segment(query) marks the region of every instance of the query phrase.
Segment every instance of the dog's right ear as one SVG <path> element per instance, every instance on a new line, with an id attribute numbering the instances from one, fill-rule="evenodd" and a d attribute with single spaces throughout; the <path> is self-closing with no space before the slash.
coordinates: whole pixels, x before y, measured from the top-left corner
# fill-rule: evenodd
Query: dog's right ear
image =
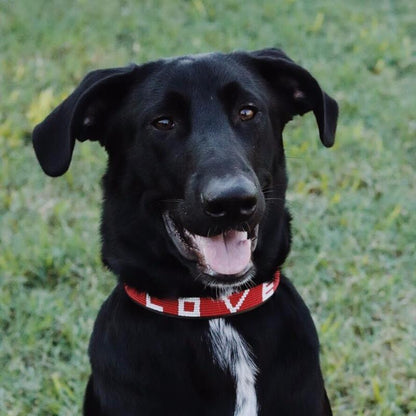
<path id="1" fill-rule="evenodd" d="M 106 121 L 112 109 L 116 107 L 120 100 L 136 78 L 139 67 L 134 64 L 126 67 L 98 70 L 88 73 L 78 87 L 42 122 L 35 127 L 32 137 L 34 149 L 39 162 L 45 173 L 54 177 L 64 174 L 70 165 L 75 139 L 82 141 L 87 139 L 94 140 L 101 140 L 106 127 Z"/>

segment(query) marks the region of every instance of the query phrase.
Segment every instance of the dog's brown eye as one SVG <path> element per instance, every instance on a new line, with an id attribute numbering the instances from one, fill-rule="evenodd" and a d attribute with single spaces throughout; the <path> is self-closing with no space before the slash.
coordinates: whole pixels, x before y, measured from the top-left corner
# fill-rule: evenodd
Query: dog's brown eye
<path id="1" fill-rule="evenodd" d="M 170 130 L 174 128 L 175 126 L 175 122 L 171 119 L 167 117 L 162 117 L 153 121 L 152 124 L 156 129 L 164 131 Z"/>
<path id="2" fill-rule="evenodd" d="M 242 121 L 247 121 L 253 119 L 257 112 L 257 110 L 255 107 L 251 106 L 247 106 L 242 108 L 241 108 L 239 112 L 239 116 Z"/>

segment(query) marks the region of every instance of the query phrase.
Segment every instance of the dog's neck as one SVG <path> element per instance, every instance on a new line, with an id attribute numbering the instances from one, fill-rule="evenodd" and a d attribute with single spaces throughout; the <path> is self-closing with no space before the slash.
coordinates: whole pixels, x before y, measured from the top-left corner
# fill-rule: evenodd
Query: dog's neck
<path id="1" fill-rule="evenodd" d="M 165 299 L 154 297 L 145 292 L 139 292 L 131 286 L 124 285 L 125 291 L 129 298 L 139 305 L 154 312 L 165 315 L 187 318 L 215 318 L 229 316 L 243 313 L 254 309 L 260 306 L 264 303 L 274 294 L 278 287 L 280 280 L 280 270 L 275 272 L 273 280 L 268 282 L 263 283 L 243 291 L 234 292 L 216 299 L 211 298 L 191 297 L 172 299 L 171 298 Z"/>

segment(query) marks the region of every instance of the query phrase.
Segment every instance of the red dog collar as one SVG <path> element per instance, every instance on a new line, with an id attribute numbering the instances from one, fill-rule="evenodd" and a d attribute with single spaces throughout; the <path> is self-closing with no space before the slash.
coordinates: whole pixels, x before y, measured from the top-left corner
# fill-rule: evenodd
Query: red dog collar
<path id="1" fill-rule="evenodd" d="M 273 280 L 239 292 L 233 293 L 231 295 L 218 299 L 209 298 L 189 297 L 174 299 L 162 299 L 150 296 L 148 293 L 138 291 L 127 285 L 124 286 L 126 293 L 133 301 L 142 306 L 153 311 L 172 316 L 176 316 L 190 318 L 209 318 L 229 316 L 248 311 L 258 307 L 268 300 L 276 291 L 280 281 L 280 272 L 276 271 Z"/>

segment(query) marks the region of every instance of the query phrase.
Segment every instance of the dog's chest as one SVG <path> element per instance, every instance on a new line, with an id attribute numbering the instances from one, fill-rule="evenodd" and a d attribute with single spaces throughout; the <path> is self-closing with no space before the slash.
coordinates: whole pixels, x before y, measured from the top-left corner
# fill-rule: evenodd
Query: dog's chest
<path id="1" fill-rule="evenodd" d="M 236 394 L 236 400 L 234 416 L 253 416 L 257 415 L 257 398 L 255 385 L 256 381 L 257 368 L 251 355 L 250 347 L 236 329 L 222 319 L 214 319 L 209 321 L 209 339 L 212 349 L 214 361 L 225 371 L 229 371 L 234 379 Z"/>

